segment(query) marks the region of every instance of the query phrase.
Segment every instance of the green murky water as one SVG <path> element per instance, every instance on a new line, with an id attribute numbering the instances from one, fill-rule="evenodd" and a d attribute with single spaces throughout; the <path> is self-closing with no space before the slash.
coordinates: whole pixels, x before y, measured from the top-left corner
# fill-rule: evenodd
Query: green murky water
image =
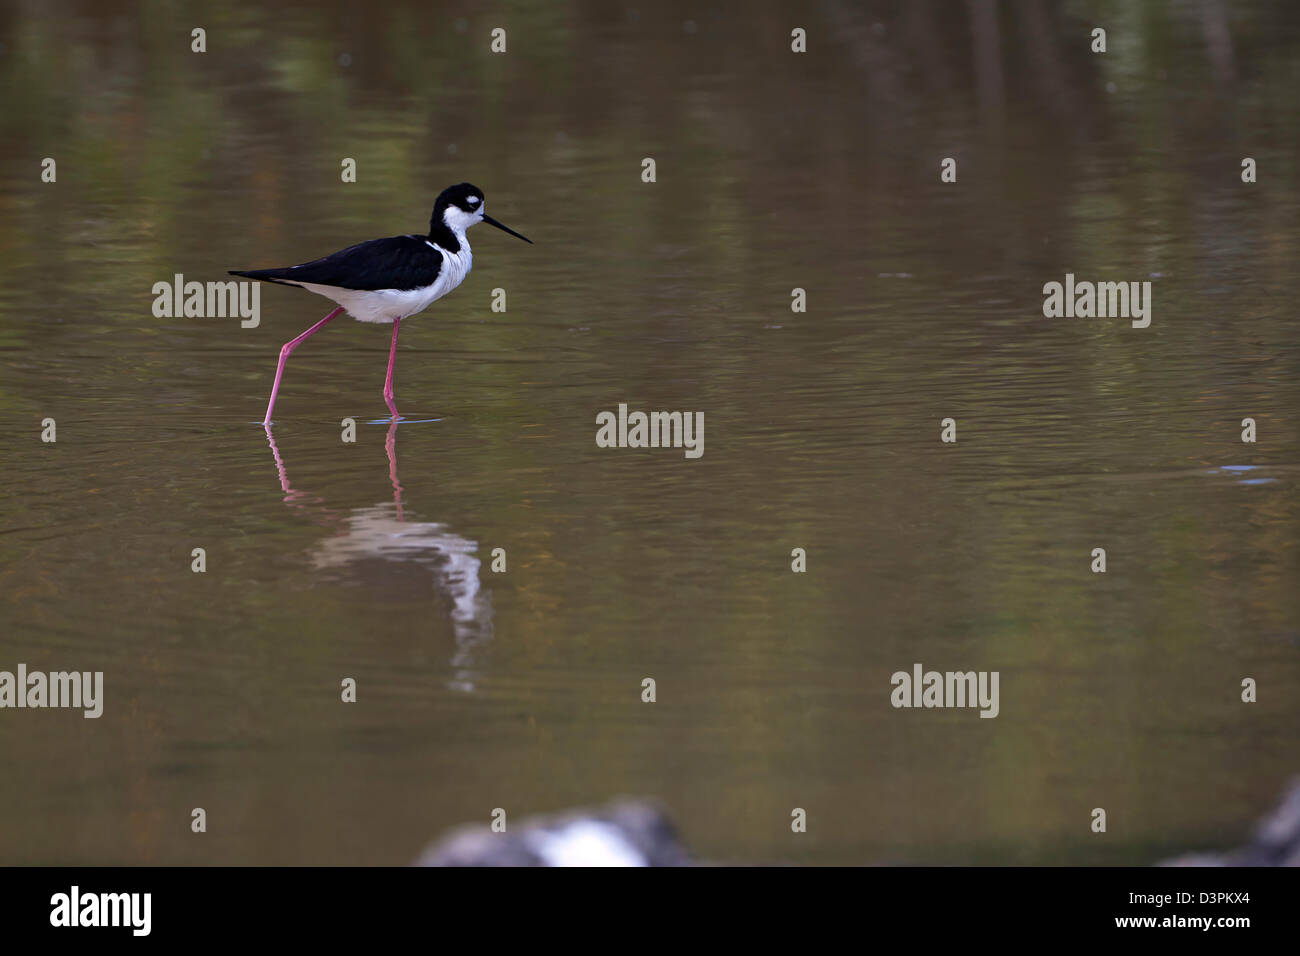
<path id="1" fill-rule="evenodd" d="M 1236 840 L 1299 764 L 1300 276 L 1300 10 L 1288 3 L 1017 3 L 994 7 L 917 1 L 903 5 L 507 4 L 7 4 L 0 14 L 0 669 L 103 671 L 104 714 L 0 709 L 0 863 L 405 863 L 447 826 L 640 794 L 661 798 L 703 857 L 752 862 L 1134 863 Z M 424 230 L 437 191 L 464 178 L 484 187 L 490 212 L 537 243 L 474 230 L 475 271 L 461 288 L 403 326 L 396 375 L 403 425 L 380 424 L 388 330 L 340 319 L 292 356 L 270 444 L 260 425 L 279 346 L 325 314 L 331 303 L 298 290 L 263 285 L 258 328 L 231 318 L 155 318 L 153 283 L 303 261 L 366 238 Z M 890 676 L 914 665 L 1000 672 L 1000 714 L 892 708 Z M 618 407 L 704 412 L 705 454 L 595 447 L 595 415 Z M 1043 283 L 1079 279 L 1152 282 L 1152 321 L 1043 317 Z M 1108 53 L 1088 51 L 1094 25 L 1108 28 Z M 1108 810 L 1108 834 L 1089 832 L 1092 808 Z M 808 810 L 808 833 L 790 833 L 791 808 Z M 492 28 L 507 28 L 507 53 L 489 52 Z M 808 30 L 808 53 L 789 51 L 794 26 Z M 1258 680 L 1258 703 L 1240 702 L 1242 678 Z M 957 159 L 957 183 L 939 182 L 942 158 Z M 207 810 L 208 833 L 190 833 L 192 808 Z M 1257 160 L 1258 183 L 1241 183 L 1241 158 Z M 957 444 L 939 442 L 944 417 L 957 420 Z M 791 549 L 807 549 L 807 573 L 791 573 Z M 1093 548 L 1107 549 L 1107 573 L 1090 573 Z M 357 703 L 339 702 L 343 678 L 357 680 Z M 205 28 L 207 53 L 190 52 L 192 28 Z M 1256 420 L 1258 443 L 1242 444 L 1242 418 Z M 343 418 L 358 420 L 355 444 L 340 441 Z"/>

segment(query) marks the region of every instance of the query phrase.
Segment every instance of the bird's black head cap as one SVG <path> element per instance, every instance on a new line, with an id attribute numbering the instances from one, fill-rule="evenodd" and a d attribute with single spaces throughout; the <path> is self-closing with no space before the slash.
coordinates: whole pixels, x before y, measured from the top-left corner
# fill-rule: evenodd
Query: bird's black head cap
<path id="1" fill-rule="evenodd" d="M 475 213 L 480 209 L 484 200 L 484 195 L 482 190 L 470 183 L 464 182 L 445 188 L 435 202 L 432 218 L 432 225 L 442 225 L 444 221 L 443 217 L 449 206 L 454 206 L 466 213 Z"/>
<path id="2" fill-rule="evenodd" d="M 461 183 L 444 189 L 436 200 L 430 224 L 430 238 L 452 252 L 459 250 L 459 240 L 455 237 L 457 232 L 463 234 L 471 226 L 479 222 L 484 222 L 527 242 L 532 242 L 484 213 L 485 198 L 482 190 L 470 183 Z"/>

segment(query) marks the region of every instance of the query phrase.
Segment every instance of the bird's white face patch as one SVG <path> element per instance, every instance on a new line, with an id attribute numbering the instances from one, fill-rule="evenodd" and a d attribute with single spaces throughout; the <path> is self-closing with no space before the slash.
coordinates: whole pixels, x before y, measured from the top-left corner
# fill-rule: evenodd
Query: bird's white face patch
<path id="1" fill-rule="evenodd" d="M 451 204 L 444 212 L 444 224 L 454 232 L 462 234 L 471 226 L 481 221 L 483 214 L 483 206 L 479 205 L 474 211 L 465 211 Z"/>
<path id="2" fill-rule="evenodd" d="M 480 201 L 480 197 L 474 196 L 468 196 L 466 202 L 471 206 L 477 206 Z"/>

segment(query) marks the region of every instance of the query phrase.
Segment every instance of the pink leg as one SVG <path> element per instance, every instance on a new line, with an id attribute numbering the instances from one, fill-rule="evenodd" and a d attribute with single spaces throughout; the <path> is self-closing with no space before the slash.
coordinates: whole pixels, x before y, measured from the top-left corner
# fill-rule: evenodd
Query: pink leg
<path id="1" fill-rule="evenodd" d="M 393 378 L 396 350 L 400 325 L 400 318 L 396 318 L 394 324 L 386 382 L 383 395 L 394 420 L 399 419 L 399 414 L 395 405 L 395 396 Z"/>
<path id="2" fill-rule="evenodd" d="M 319 322 L 294 339 L 285 344 L 280 351 L 279 362 L 268 407 L 263 424 L 267 427 L 271 422 L 271 417 L 287 359 L 295 348 L 343 311 L 343 307 L 341 305 Z"/>

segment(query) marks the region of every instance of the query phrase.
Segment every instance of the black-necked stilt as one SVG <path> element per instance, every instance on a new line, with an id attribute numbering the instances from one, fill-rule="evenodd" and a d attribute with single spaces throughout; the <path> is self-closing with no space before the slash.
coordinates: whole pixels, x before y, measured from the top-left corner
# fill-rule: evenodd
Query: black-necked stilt
<path id="1" fill-rule="evenodd" d="M 361 322 L 394 324 L 384 397 L 394 419 L 399 417 L 394 401 L 393 374 L 400 320 L 420 312 L 462 283 L 472 267 L 472 253 L 465 233 L 473 225 L 483 221 L 527 242 L 532 241 L 485 214 L 483 191 L 467 182 L 446 188 L 435 201 L 428 235 L 407 235 L 365 241 L 317 260 L 291 267 L 229 272 L 233 275 L 301 287 L 335 301 L 340 307 L 282 347 L 264 424 L 270 423 L 286 360 L 295 348 L 345 310 Z"/>

